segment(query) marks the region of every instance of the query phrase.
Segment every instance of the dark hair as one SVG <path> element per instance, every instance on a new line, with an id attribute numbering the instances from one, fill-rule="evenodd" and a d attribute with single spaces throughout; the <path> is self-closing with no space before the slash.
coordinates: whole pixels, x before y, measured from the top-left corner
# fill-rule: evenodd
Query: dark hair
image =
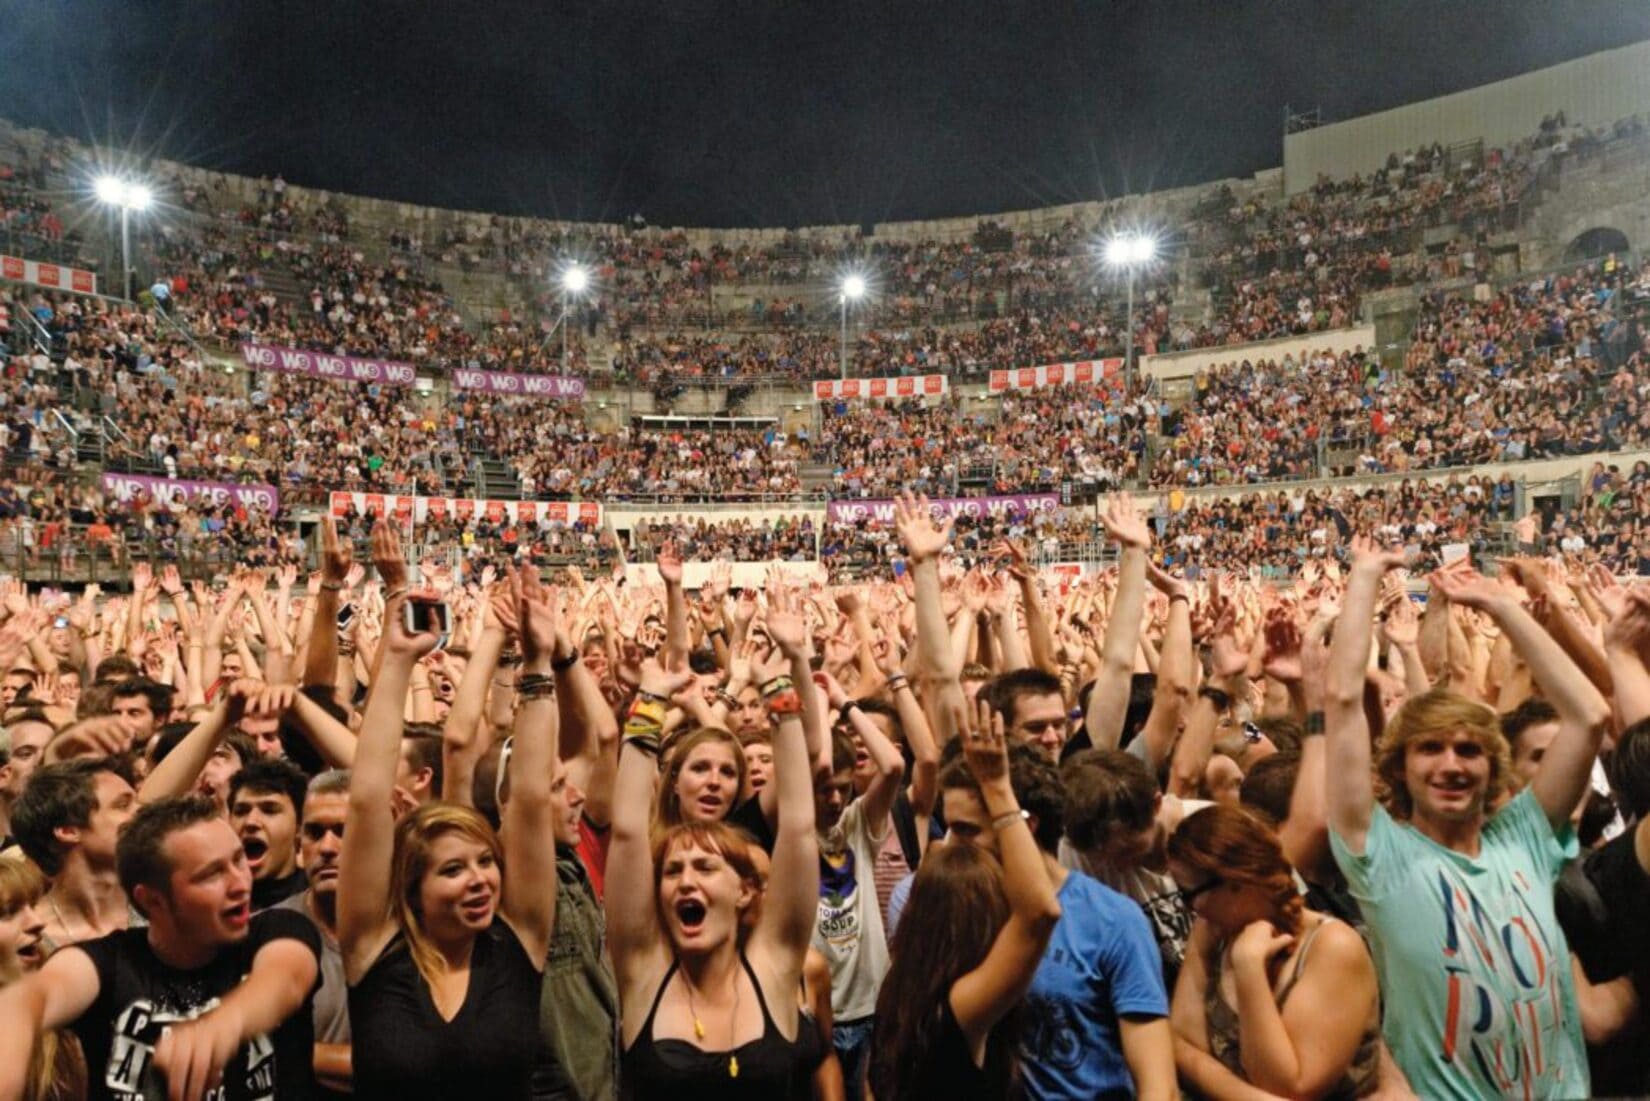
<path id="1" fill-rule="evenodd" d="M 409 730 L 403 734 L 401 749 L 413 771 L 428 769 L 431 774 L 431 785 L 438 798 L 443 788 L 443 738 L 438 728 L 434 733 Z M 407 724 L 410 726 L 422 726 L 426 724 Z"/>
<path id="2" fill-rule="evenodd" d="M 927 1085 L 922 1073 L 940 1036 L 943 1011 L 952 984 L 983 962 L 1010 915 L 1000 864 L 989 852 L 971 844 L 945 844 L 932 846 L 916 872 L 906 909 L 890 946 L 891 965 L 882 982 L 877 1001 L 868 1077 L 878 1101 L 901 1101 L 922 1096 Z M 1017 1030 L 1013 1013 L 989 1032 L 986 1066 L 1011 1065 Z"/>
<path id="3" fill-rule="evenodd" d="M 1631 724 L 1621 733 L 1609 758 L 1607 772 L 1609 783 L 1616 800 L 1623 811 L 1636 819 L 1650 815 L 1650 717 Z"/>
<path id="4" fill-rule="evenodd" d="M 302 823 L 303 803 L 310 779 L 304 772 L 291 762 L 281 758 L 258 758 L 244 763 L 242 767 L 231 779 L 228 794 L 228 802 L 231 807 L 240 791 L 245 790 L 253 793 L 285 795 L 291 801 L 298 823 Z"/>
<path id="5" fill-rule="evenodd" d="M 41 766 L 30 777 L 24 790 L 11 809 L 11 829 L 24 853 L 50 877 L 61 872 L 65 849 L 54 833 L 58 827 L 88 827 L 91 815 L 97 810 L 96 775 L 106 772 L 120 776 L 121 770 L 108 758 L 83 757 Z"/>
<path id="6" fill-rule="evenodd" d="M 1300 754 L 1292 751 L 1281 751 L 1256 761 L 1244 776 L 1240 786 L 1240 802 L 1246 808 L 1262 814 L 1275 825 L 1281 825 L 1288 817 L 1294 789 L 1300 766 Z"/>
<path id="7" fill-rule="evenodd" d="M 1066 800 L 1058 769 L 1043 753 L 1026 744 L 1019 743 L 1008 746 L 1010 783 L 1019 806 L 1035 818 L 1034 837 L 1040 850 L 1055 853 L 1064 830 Z M 948 743 L 939 781 L 940 790 L 969 790 L 979 795 L 981 790 L 958 749 L 953 751 L 952 746 L 960 746 L 960 738 Z"/>
<path id="8" fill-rule="evenodd" d="M 1005 725 L 1012 726 L 1016 718 L 1016 711 L 1021 698 L 1033 695 L 1062 695 L 1061 681 L 1055 676 L 1038 668 L 1023 668 L 999 676 L 982 687 L 980 693 L 995 711 L 1003 716 Z"/>
<path id="9" fill-rule="evenodd" d="M 1144 762 L 1126 751 L 1089 749 L 1071 757 L 1062 765 L 1061 776 L 1066 796 L 1066 833 L 1072 844 L 1082 850 L 1092 850 L 1103 846 L 1114 830 L 1139 831 L 1148 828 L 1154 820 L 1159 792 L 1157 784 Z"/>
<path id="10" fill-rule="evenodd" d="M 1299 752 L 1304 733 L 1302 725 L 1292 717 L 1284 716 L 1267 716 L 1254 719 L 1254 723 L 1271 741 L 1280 753 Z"/>
<path id="11" fill-rule="evenodd" d="M 142 806 L 120 832 L 116 850 L 116 862 L 119 879 L 130 901 L 148 916 L 136 899 L 135 888 L 141 884 L 170 898 L 171 863 L 164 855 L 165 842 L 171 834 L 217 817 L 216 808 L 211 799 L 197 794 L 157 800 Z"/>
<path id="12" fill-rule="evenodd" d="M 714 652 L 705 650 L 694 650 L 689 655 L 689 670 L 698 675 L 709 675 L 719 673 L 720 667 L 716 659 Z"/>
<path id="13" fill-rule="evenodd" d="M 831 765 L 833 774 L 853 770 L 856 762 L 856 754 L 852 737 L 839 727 L 831 731 Z"/>
<path id="14" fill-rule="evenodd" d="M 156 719 L 162 721 L 170 714 L 175 690 L 172 686 L 144 678 L 133 678 L 116 684 L 111 694 L 111 702 L 141 696 L 145 697 Z"/>
<path id="15" fill-rule="evenodd" d="M 1558 721 L 1559 717 L 1555 708 L 1545 700 L 1530 696 L 1511 710 L 1500 715 L 1501 730 L 1508 744 L 1510 753 L 1516 754 L 1519 740 L 1524 733 L 1534 726 Z"/>
<path id="16" fill-rule="evenodd" d="M 136 662 L 124 655 L 116 654 L 105 658 L 99 662 L 94 671 L 93 682 L 104 683 L 135 678 L 139 676 L 141 672 Z"/>

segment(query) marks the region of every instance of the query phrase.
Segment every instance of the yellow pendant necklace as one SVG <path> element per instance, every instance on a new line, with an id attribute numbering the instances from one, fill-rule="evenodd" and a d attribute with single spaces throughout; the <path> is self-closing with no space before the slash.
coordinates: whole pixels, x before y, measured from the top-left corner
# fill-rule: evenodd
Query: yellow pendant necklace
<path id="1" fill-rule="evenodd" d="M 694 986 L 685 971 L 679 970 L 688 998 L 690 1014 L 696 1039 L 703 1041 L 706 1035 L 706 1029 L 697 1011 L 694 995 Z M 733 978 L 734 995 L 729 1036 L 731 1042 L 734 1031 L 737 1027 L 740 994 L 737 969 Z M 730 1050 L 727 1070 L 730 1078 L 737 1078 L 739 1074 L 739 1067 L 736 1053 Z"/>

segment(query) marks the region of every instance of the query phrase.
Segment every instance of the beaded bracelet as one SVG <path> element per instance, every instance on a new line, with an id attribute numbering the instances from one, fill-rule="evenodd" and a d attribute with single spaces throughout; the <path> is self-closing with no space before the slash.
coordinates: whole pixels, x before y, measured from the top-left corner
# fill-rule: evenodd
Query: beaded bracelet
<path id="1" fill-rule="evenodd" d="M 550 699 L 555 698 L 556 690 L 553 680 L 525 687 L 518 685 L 516 693 L 518 700 L 528 701 Z"/>
<path id="2" fill-rule="evenodd" d="M 762 685 L 760 691 L 761 695 L 766 698 L 774 694 L 788 690 L 794 690 L 795 684 L 791 677 L 785 675 L 781 675 L 773 678 Z"/>
<path id="3" fill-rule="evenodd" d="M 632 747 L 656 758 L 660 755 L 659 736 L 656 732 L 652 734 L 627 734 L 622 740 L 622 745 Z M 630 725 L 627 724 L 627 732 Z"/>
<path id="4" fill-rule="evenodd" d="M 716 694 L 719 701 L 723 703 L 731 709 L 738 707 L 738 701 L 736 697 L 722 689 L 717 689 Z"/>

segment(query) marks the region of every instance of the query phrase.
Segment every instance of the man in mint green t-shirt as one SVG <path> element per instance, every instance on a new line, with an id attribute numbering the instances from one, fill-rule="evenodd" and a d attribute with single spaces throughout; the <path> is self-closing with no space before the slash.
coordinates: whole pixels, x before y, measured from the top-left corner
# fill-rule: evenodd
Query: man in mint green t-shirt
<path id="1" fill-rule="evenodd" d="M 1491 813 L 1508 780 L 1508 751 L 1494 710 L 1466 696 L 1440 688 L 1411 697 L 1391 720 L 1372 755 L 1363 702 L 1372 617 L 1381 577 L 1403 557 L 1356 539 L 1343 610 L 1332 645 L 1323 719 L 1328 739 L 1328 813 L 1332 851 L 1364 913 L 1381 982 L 1384 1037 L 1416 1093 L 1426 1099 L 1577 1098 L 1590 1095 L 1588 1071 L 1565 939 L 1554 914 L 1553 885 L 1574 844 L 1567 821 L 1584 792 L 1610 707 L 1559 646 L 1524 609 L 1516 591 L 1485 580 L 1464 562 L 1433 575 L 1433 594 L 1489 614 L 1532 671 L 1539 691 L 1559 714 L 1559 730 L 1529 788 Z M 1387 791 L 1386 807 L 1374 802 L 1376 775 Z"/>

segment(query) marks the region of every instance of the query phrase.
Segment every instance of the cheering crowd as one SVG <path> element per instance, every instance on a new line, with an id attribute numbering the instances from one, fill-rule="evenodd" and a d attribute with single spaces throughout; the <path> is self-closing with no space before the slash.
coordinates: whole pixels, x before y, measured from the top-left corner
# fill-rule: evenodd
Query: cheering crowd
<path id="1" fill-rule="evenodd" d="M 1650 794 L 1650 588 L 1560 557 L 1456 558 L 1429 572 L 1387 527 L 1341 539 L 1284 581 L 1229 568 L 1191 579 L 1156 562 L 1163 541 L 1126 495 L 1110 497 L 1097 516 L 1117 565 L 1080 578 L 1038 571 L 1025 541 L 967 542 L 919 496 L 897 500 L 891 565 L 829 587 L 773 568 L 762 585 L 737 587 L 720 564 L 691 592 L 675 540 L 655 545 L 658 584 L 623 583 L 576 569 L 451 571 L 438 557 L 407 563 L 402 532 L 380 520 L 363 557 L 325 520 L 317 571 L 241 569 L 215 588 L 136 561 L 119 592 L 0 592 L 4 751 L 0 759 L 0 1097 L 657 1097 L 702 1091 L 737 1097 L 1438 1097 L 1622 1095 L 1648 1088 L 1638 996 L 1647 975 L 1637 908 L 1650 886 L 1644 825 Z M 1592 498 L 1625 491 L 1602 471 Z"/>

